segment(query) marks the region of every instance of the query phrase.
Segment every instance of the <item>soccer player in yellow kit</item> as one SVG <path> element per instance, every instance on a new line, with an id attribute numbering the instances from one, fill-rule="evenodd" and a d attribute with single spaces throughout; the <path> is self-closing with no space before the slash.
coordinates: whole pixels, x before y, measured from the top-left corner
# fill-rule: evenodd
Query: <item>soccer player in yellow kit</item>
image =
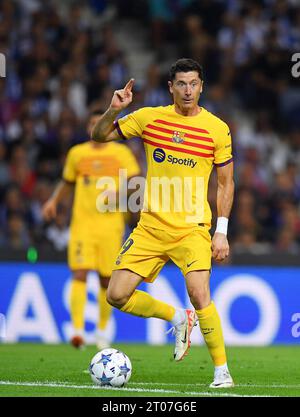
<path id="1" fill-rule="evenodd" d="M 105 331 L 111 315 L 112 306 L 106 301 L 106 292 L 115 258 L 121 246 L 124 230 L 124 214 L 117 210 L 105 212 L 106 201 L 104 197 L 99 200 L 101 193 L 106 186 L 99 185 L 99 179 L 108 177 L 114 180 L 116 188 L 108 191 L 108 199 L 118 192 L 119 169 L 127 169 L 127 177 L 136 176 L 140 170 L 135 158 L 129 148 L 123 144 L 111 143 L 96 143 L 90 140 L 84 143 L 73 146 L 67 154 L 62 180 L 57 186 L 52 196 L 45 204 L 43 208 L 43 215 L 47 221 L 55 217 L 58 204 L 75 192 L 72 211 L 68 249 L 68 262 L 73 277 L 71 285 L 70 308 L 74 332 L 71 342 L 74 347 L 80 347 L 84 345 L 84 312 L 86 301 L 86 280 L 88 271 L 93 270 L 98 271 L 100 282 L 100 289 L 98 299 L 100 312 L 97 333 L 97 345 L 100 350 L 110 345 Z M 103 112 L 95 111 L 90 115 L 87 128 L 89 136 L 93 127 L 102 116 Z"/>
<path id="2" fill-rule="evenodd" d="M 203 85 L 203 77 L 202 68 L 197 62 L 190 59 L 180 59 L 170 68 L 169 88 L 174 104 L 164 107 L 142 108 L 116 121 L 117 115 L 132 102 L 133 78 L 128 82 L 124 89 L 115 91 L 109 108 L 92 131 L 92 139 L 98 142 L 116 140 L 120 138 L 126 140 L 134 136 L 140 136 L 144 143 L 148 167 L 144 208 L 139 223 L 123 246 L 117 258 L 107 292 L 108 302 L 122 311 L 145 318 L 152 317 L 163 319 L 172 323 L 176 339 L 174 357 L 176 361 L 183 359 L 190 345 L 190 334 L 197 320 L 215 367 L 214 379 L 210 387 L 215 388 L 233 387 L 234 383 L 228 369 L 224 342 L 220 319 L 215 306 L 210 297 L 210 287 L 211 257 L 218 261 L 224 260 L 229 254 L 229 245 L 227 239 L 227 226 L 234 195 L 233 169 L 230 131 L 227 124 L 198 104 Z M 181 270 L 184 275 L 189 297 L 196 311 L 177 309 L 135 288 L 143 281 L 153 282 L 163 266 L 170 258 Z M 178 204 L 178 190 L 165 199 L 173 206 L 168 210 L 163 200 L 167 192 L 159 194 L 153 185 L 156 179 L 166 181 L 167 178 L 173 185 L 181 179 L 186 192 L 182 199 L 191 199 L 192 204 L 180 208 Z M 214 165 L 216 166 L 218 182 L 217 193 L 217 209 L 218 213 L 217 226 L 212 241 L 209 232 L 211 225 L 211 213 L 207 198 L 208 183 L 210 174 Z M 155 191 L 156 197 L 152 198 Z"/>

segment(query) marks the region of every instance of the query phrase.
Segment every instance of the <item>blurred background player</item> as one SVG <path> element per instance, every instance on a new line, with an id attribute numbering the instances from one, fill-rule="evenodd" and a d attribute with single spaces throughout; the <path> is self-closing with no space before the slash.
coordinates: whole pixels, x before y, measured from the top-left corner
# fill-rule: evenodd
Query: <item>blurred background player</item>
<path id="1" fill-rule="evenodd" d="M 116 190 L 110 189 L 107 195 L 107 202 L 117 200 L 119 173 L 119 169 L 127 169 L 127 174 L 129 178 L 139 173 L 139 167 L 134 156 L 127 146 L 120 144 L 100 144 L 90 141 L 74 146 L 69 150 L 64 167 L 62 179 L 55 189 L 53 194 L 43 207 L 43 217 L 48 221 L 57 217 L 57 205 L 74 195 L 68 250 L 68 263 L 73 275 L 70 297 L 70 309 L 74 332 L 71 342 L 73 346 L 78 348 L 84 346 L 84 313 L 86 301 L 86 285 L 87 275 L 90 270 L 95 270 L 99 273 L 100 287 L 98 299 L 99 303 L 99 317 L 97 333 L 97 345 L 100 350 L 109 346 L 109 340 L 106 332 L 110 317 L 112 308 L 106 301 L 106 292 L 113 264 L 121 245 L 124 232 L 124 214 L 115 209 L 105 212 L 99 211 L 101 204 L 98 198 L 102 189 L 96 184 L 101 177 L 109 177 L 116 181 Z M 89 135 L 96 122 L 102 115 L 102 111 L 94 111 L 89 118 L 87 129 Z"/>

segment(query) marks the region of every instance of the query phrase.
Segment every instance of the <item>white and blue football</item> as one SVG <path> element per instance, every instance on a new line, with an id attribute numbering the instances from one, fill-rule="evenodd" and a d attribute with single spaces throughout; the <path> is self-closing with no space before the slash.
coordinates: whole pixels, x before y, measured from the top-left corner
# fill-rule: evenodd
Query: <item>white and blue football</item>
<path id="1" fill-rule="evenodd" d="M 132 367 L 131 362 L 127 355 L 119 350 L 112 348 L 106 348 L 95 355 L 92 359 L 89 367 L 89 371 L 93 382 L 98 385 L 105 386 L 119 387 L 123 387 L 129 380 L 131 376 L 132 371 Z"/>

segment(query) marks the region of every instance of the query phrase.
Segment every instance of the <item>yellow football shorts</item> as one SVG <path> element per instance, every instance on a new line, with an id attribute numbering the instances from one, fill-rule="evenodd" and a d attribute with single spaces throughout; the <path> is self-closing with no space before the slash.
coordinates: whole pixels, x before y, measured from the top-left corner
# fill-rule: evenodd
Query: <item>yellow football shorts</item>
<path id="1" fill-rule="evenodd" d="M 72 233 L 69 241 L 68 250 L 68 265 L 71 270 L 79 270 L 81 269 L 98 271 L 102 277 L 110 277 L 115 260 L 122 244 L 123 232 L 112 230 L 110 235 L 106 237 L 93 237 L 85 234 L 83 235 Z"/>
<path id="2" fill-rule="evenodd" d="M 143 226 L 139 223 L 124 244 L 121 249 L 112 270 L 124 269 L 128 269 L 145 278 L 145 282 L 153 282 L 166 262 L 170 259 L 179 267 L 184 276 L 189 272 L 195 270 L 211 270 L 211 239 L 208 226 L 199 226 L 199 229 L 195 229 L 191 231 L 171 232 L 151 228 Z"/>

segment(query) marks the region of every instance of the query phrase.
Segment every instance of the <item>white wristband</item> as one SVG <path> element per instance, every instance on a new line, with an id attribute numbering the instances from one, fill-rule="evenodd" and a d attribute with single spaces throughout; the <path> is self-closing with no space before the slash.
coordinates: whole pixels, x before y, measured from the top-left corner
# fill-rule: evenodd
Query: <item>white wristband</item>
<path id="1" fill-rule="evenodd" d="M 228 223 L 228 218 L 224 217 L 218 217 L 217 220 L 217 226 L 215 232 L 216 233 L 222 233 L 226 235 L 227 235 Z"/>

